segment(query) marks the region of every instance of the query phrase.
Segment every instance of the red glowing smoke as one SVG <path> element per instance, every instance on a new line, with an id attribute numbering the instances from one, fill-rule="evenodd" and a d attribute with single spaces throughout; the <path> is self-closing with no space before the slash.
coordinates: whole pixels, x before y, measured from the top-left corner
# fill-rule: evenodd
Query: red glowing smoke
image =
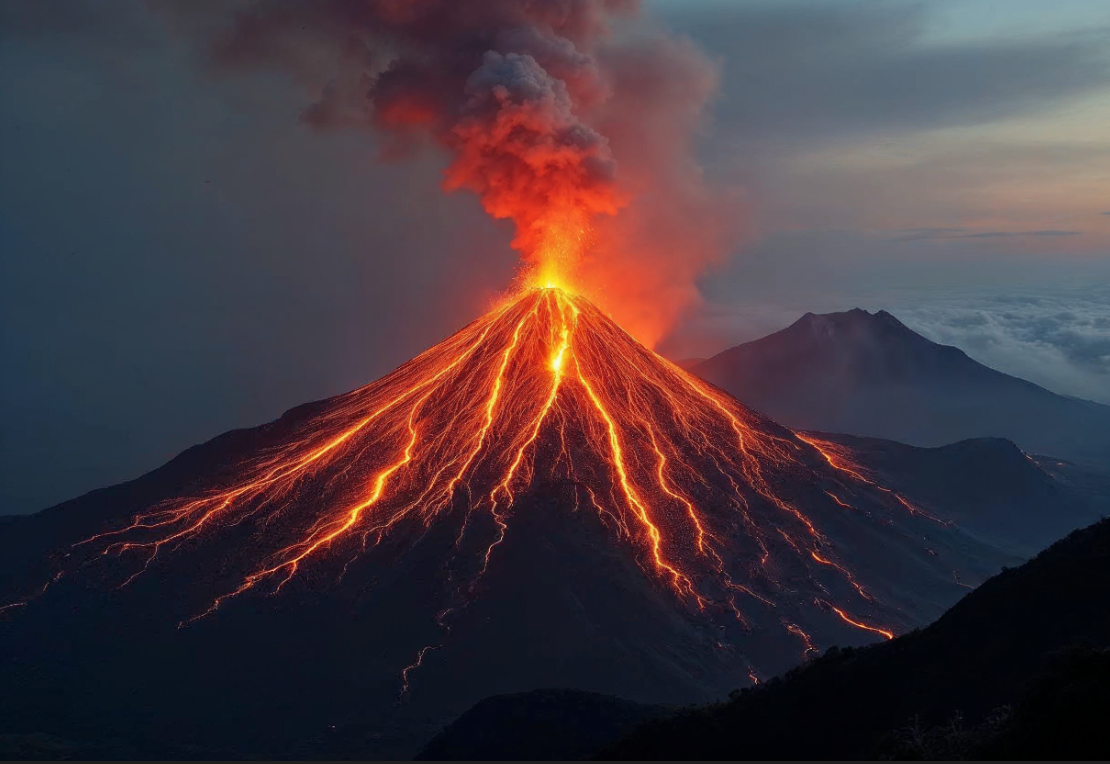
<path id="1" fill-rule="evenodd" d="M 693 140 L 715 86 L 715 69 L 690 43 L 650 31 L 638 17 L 638 0 L 254 0 L 216 11 L 221 30 L 210 44 L 215 60 L 223 66 L 277 68 L 312 88 L 312 101 L 303 111 L 303 121 L 317 128 L 366 127 L 385 137 L 385 155 L 404 156 L 429 139 L 451 153 L 444 188 L 476 192 L 490 216 L 513 221 L 530 282 L 552 281 L 588 294 L 645 342 L 655 343 L 683 310 L 697 300 L 696 278 L 735 247 L 740 231 L 736 199 L 708 186 L 694 157 Z M 157 0 L 180 11 L 196 9 L 181 0 Z"/>
<path id="2" fill-rule="evenodd" d="M 468 78 L 465 87 L 467 99 L 447 138 L 456 158 L 447 171 L 447 189 L 467 188 L 478 193 L 487 212 L 496 218 L 512 218 L 518 230 L 514 245 L 547 276 L 555 277 L 560 265 L 573 269 L 581 242 L 593 219 L 602 214 L 615 215 L 619 205 L 615 182 L 615 165 L 606 139 L 578 120 L 565 82 L 554 78 L 529 54 L 486 52 L 481 66 Z"/>

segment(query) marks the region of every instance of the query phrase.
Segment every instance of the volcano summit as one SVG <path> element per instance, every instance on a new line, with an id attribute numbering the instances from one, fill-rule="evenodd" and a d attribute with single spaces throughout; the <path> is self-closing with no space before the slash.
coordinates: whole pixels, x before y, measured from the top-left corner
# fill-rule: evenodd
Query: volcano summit
<path id="1" fill-rule="evenodd" d="M 26 572 L 4 574 L 9 599 L 0 645 L 19 657 L 3 692 L 6 714 L 31 718 L 61 693 L 96 699 L 108 687 L 128 724 L 185 725 L 190 735 L 232 742 L 238 750 L 267 751 L 276 718 L 297 720 L 294 735 L 399 717 L 435 725 L 491 693 L 564 685 L 658 702 L 699 701 L 778 672 L 826 645 L 886 639 L 931 618 L 1014 555 L 964 533 L 943 511 L 888 486 L 833 439 L 786 430 L 643 347 L 587 300 L 558 288 L 529 289 L 378 381 L 340 397 L 294 410 L 272 425 L 214 440 L 142 479 L 39 514 L 34 525 L 8 537 L 27 554 L 60 549 L 53 569 L 48 587 L 15 591 Z M 70 725 L 106 724 L 97 708 L 66 708 Z M 148 710 L 140 700 L 170 692 L 181 707 L 170 714 Z"/>

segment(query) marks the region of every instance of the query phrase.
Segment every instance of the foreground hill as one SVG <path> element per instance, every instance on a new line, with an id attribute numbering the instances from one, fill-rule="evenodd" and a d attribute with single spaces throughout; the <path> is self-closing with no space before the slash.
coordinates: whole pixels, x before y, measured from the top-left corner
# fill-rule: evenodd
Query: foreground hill
<path id="1" fill-rule="evenodd" d="M 585 758 L 603 747 L 613 743 L 645 721 L 670 712 L 671 707 L 636 703 L 620 698 L 571 690 L 536 690 L 526 693 L 497 696 L 482 701 L 466 712 L 431 741 L 417 756 L 417 760 L 575 760 Z"/>
<path id="2" fill-rule="evenodd" d="M 821 315 L 808 313 L 789 327 L 764 338 L 736 346 L 692 367 L 693 372 L 788 426 L 885 438 L 921 446 L 935 446 L 969 438 L 1000 437 L 1011 439 L 1027 452 L 1050 455 L 1110 470 L 1110 406 L 1057 395 L 1036 385 L 977 363 L 957 348 L 937 344 L 914 332 L 884 310 L 873 314 L 859 309 Z"/>
<path id="3" fill-rule="evenodd" d="M 638 759 L 854 759 L 885 752 L 903 758 L 932 750 L 942 758 L 955 754 L 1104 759 L 1110 748 L 1100 722 L 1110 710 L 1110 660 L 1102 650 L 1110 645 L 1110 519 L 1074 533 L 1019 568 L 1004 571 L 967 596 L 932 626 L 888 643 L 861 649 L 831 649 L 822 657 L 756 689 L 743 691 L 726 703 L 691 710 L 650 722 L 601 754 L 603 758 Z M 975 728 L 977 734 L 965 735 L 966 751 L 955 748 L 963 731 Z M 1094 651 L 1068 654 L 1060 651 L 1078 647 Z M 1007 704 L 1017 705 L 1012 712 L 999 709 Z"/>

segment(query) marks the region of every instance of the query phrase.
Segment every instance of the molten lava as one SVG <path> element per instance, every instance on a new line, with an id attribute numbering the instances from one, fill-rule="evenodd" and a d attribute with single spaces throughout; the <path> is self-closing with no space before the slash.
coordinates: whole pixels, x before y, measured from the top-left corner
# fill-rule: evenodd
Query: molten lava
<path id="1" fill-rule="evenodd" d="M 379 381 L 324 403 L 277 446 L 255 454 L 199 494 L 154 505 L 124 526 L 93 536 L 73 548 L 77 559 L 119 558 L 125 569 L 118 582 L 124 587 L 161 561 L 232 537 L 234 554 L 220 553 L 229 583 L 186 624 L 256 592 L 276 594 L 301 577 L 342 576 L 353 562 L 376 552 L 386 539 L 418 539 L 435 527 L 450 528 L 458 555 L 473 553 L 473 562 L 436 621 L 443 630 L 481 592 L 482 582 L 519 512 L 540 511 L 527 498 L 547 485 L 578 512 L 594 512 L 609 534 L 688 615 L 749 632 L 753 621 L 776 624 L 807 653 L 817 649 L 808 631 L 834 624 L 892 639 L 899 608 L 880 602 L 860 580 L 845 552 L 821 528 L 865 515 L 888 527 L 896 516 L 917 518 L 920 510 L 870 478 L 835 444 L 791 432 L 748 410 L 727 395 L 646 349 L 583 297 L 554 286 L 528 289 Z M 402 675 L 406 688 L 410 675 L 438 645 L 425 645 Z"/>

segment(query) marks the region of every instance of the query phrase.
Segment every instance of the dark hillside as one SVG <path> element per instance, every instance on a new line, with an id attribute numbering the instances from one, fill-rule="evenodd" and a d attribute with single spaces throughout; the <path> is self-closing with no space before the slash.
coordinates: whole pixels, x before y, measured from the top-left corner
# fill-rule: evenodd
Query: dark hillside
<path id="1" fill-rule="evenodd" d="M 962 600 L 932 626 L 890 642 L 859 649 L 830 649 L 824 656 L 757 689 L 742 691 L 728 702 L 695 709 L 649 723 L 618 744 L 603 751 L 602 758 L 637 759 L 730 759 L 741 758 L 798 759 L 860 758 L 872 755 L 883 736 L 916 720 L 924 728 L 946 724 L 958 712 L 966 724 L 979 725 L 998 707 L 1027 698 L 1016 711 L 1033 719 L 1012 731 L 1008 744 L 1018 745 L 1024 734 L 1043 737 L 1045 715 L 1068 702 L 1068 694 L 1046 692 L 1036 680 L 1056 664 L 1058 651 L 1074 646 L 1105 648 L 1110 642 L 1110 521 L 1104 520 L 1089 528 L 1077 531 L 1021 567 L 1004 571 Z M 1075 693 L 1096 693 L 1080 684 Z M 1057 685 L 1068 686 L 1067 672 Z"/>

